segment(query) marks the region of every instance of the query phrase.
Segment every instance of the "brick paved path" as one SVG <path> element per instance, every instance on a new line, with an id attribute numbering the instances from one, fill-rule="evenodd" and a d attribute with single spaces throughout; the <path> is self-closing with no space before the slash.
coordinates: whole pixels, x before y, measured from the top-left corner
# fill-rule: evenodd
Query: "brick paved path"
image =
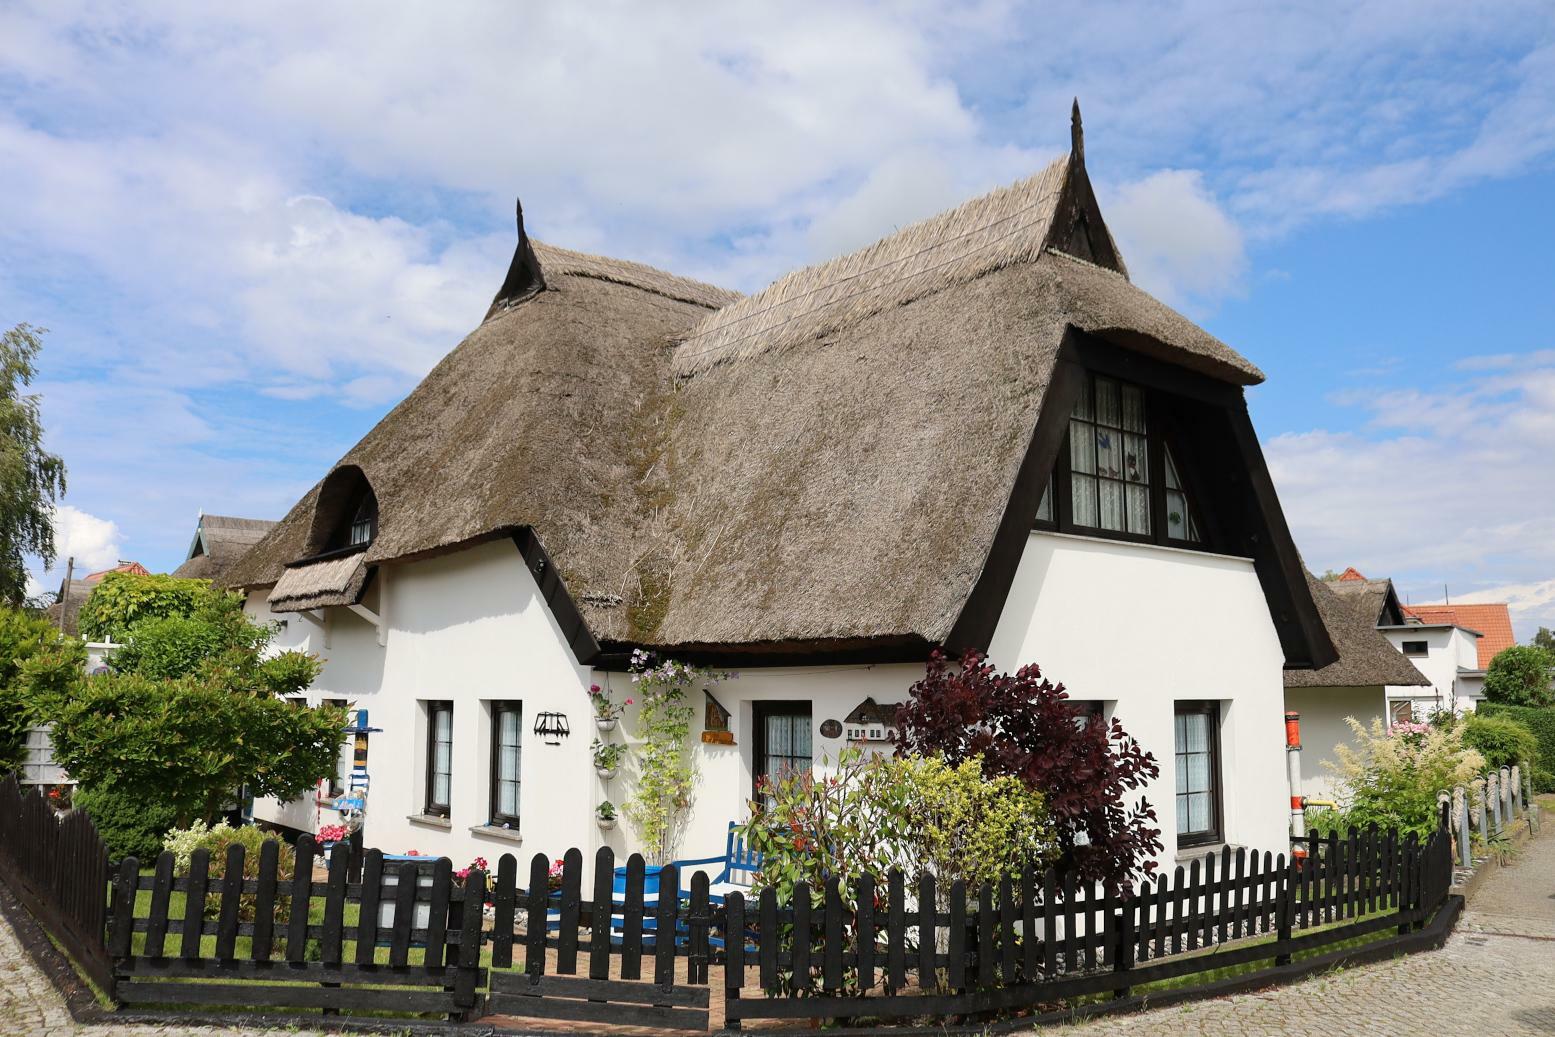
<path id="1" fill-rule="evenodd" d="M 1550 1037 L 1555 1034 L 1555 821 L 1547 820 L 1542 837 L 1527 846 L 1515 866 L 1491 873 L 1444 949 L 1318 977 L 1292 986 L 1042 1031 L 1043 1037 L 1101 1037 L 1169 1032 L 1172 1037 L 1263 1037 L 1270 1035 L 1378 1035 L 1382 1037 L 1440 1037 L 1444 1034 L 1471 1033 L 1478 1037 Z M 49 980 L 35 967 L 8 924 L 0 919 L 0 1036 L 101 1037 L 129 1032 L 134 1037 L 238 1037 L 267 1031 L 189 1027 L 76 1026 Z M 315 1031 L 284 1031 L 297 1037 L 322 1037 Z"/>

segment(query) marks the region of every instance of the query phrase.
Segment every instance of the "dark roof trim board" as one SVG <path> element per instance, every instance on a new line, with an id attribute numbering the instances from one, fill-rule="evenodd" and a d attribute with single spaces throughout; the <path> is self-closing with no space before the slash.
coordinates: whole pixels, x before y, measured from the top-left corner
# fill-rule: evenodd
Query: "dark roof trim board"
<path id="1" fill-rule="evenodd" d="M 561 575 L 547 554 L 531 527 L 525 526 L 512 531 L 511 536 L 545 601 L 574 654 L 581 664 L 589 665 L 600 656 L 600 645 L 589 629 L 571 594 L 567 590 Z"/>

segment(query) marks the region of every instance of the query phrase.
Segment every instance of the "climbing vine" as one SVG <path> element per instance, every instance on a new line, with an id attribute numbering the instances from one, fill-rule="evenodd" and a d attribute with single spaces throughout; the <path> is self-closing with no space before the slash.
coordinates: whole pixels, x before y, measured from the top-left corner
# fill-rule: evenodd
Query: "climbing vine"
<path id="1" fill-rule="evenodd" d="M 736 674 L 709 670 L 670 659 L 659 661 L 653 653 L 640 650 L 632 652 L 631 668 L 639 702 L 637 718 L 639 781 L 623 811 L 636 830 L 650 864 L 665 865 L 672 859 L 681 824 L 691 805 L 696 773 L 689 737 L 695 710 L 689 693 L 698 688 L 707 692 L 720 680 L 735 678 Z"/>

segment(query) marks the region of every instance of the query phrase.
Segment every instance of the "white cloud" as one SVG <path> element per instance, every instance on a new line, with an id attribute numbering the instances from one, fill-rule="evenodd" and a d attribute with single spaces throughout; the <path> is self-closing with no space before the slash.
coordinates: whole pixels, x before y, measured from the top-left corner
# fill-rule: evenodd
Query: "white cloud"
<path id="1" fill-rule="evenodd" d="M 55 566 L 47 572 L 44 581 L 44 589 L 55 591 L 66 570 L 68 561 L 73 558 L 75 576 L 79 578 L 91 573 L 111 568 L 121 559 L 122 535 L 115 522 L 95 516 L 70 505 L 61 505 L 56 508 L 54 517 L 57 558 Z"/>
<path id="2" fill-rule="evenodd" d="M 1242 232 L 1209 191 L 1201 172 L 1190 170 L 1164 170 L 1116 188 L 1104 202 L 1104 210 L 1134 281 L 1169 303 L 1213 302 L 1240 289 L 1248 265 Z"/>
<path id="3" fill-rule="evenodd" d="M 1555 581 L 1539 577 L 1555 571 L 1555 480 L 1546 477 L 1555 448 L 1555 358 L 1536 353 L 1507 369 L 1463 374 L 1456 384 L 1434 391 L 1355 392 L 1344 401 L 1368 413 L 1366 427 L 1349 433 L 1319 430 L 1273 437 L 1265 449 L 1290 524 L 1309 565 L 1317 571 L 1354 565 L 1369 575 L 1389 575 L 1415 601 L 1439 600 L 1445 583 L 1454 600 L 1509 600 L 1520 634 L 1538 625 L 1555 626 Z"/>

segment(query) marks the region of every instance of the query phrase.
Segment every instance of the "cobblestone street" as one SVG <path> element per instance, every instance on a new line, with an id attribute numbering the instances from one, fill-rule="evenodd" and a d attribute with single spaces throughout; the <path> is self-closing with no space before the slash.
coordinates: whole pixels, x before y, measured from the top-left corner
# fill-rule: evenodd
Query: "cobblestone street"
<path id="1" fill-rule="evenodd" d="M 1517 1037 L 1555 1034 L 1555 825 L 1547 821 L 1542 837 L 1525 848 L 1514 866 L 1491 873 L 1444 949 L 1322 976 L 1292 986 L 1047 1030 L 1054 1037 L 1107 1037 L 1114 1034 L 1169 1033 L 1176 1037 L 1258 1037 L 1303 1034 L 1433 1037 L 1446 1033 L 1471 1033 L 1479 1037 Z M 236 1037 L 268 1031 L 198 1027 L 134 1027 L 75 1024 L 51 983 L 26 954 L 11 927 L 0 920 L 0 1034 L 4 1037 L 96 1037 L 129 1032 L 140 1037 Z M 321 1032 L 288 1030 L 282 1032 L 307 1037 Z"/>

